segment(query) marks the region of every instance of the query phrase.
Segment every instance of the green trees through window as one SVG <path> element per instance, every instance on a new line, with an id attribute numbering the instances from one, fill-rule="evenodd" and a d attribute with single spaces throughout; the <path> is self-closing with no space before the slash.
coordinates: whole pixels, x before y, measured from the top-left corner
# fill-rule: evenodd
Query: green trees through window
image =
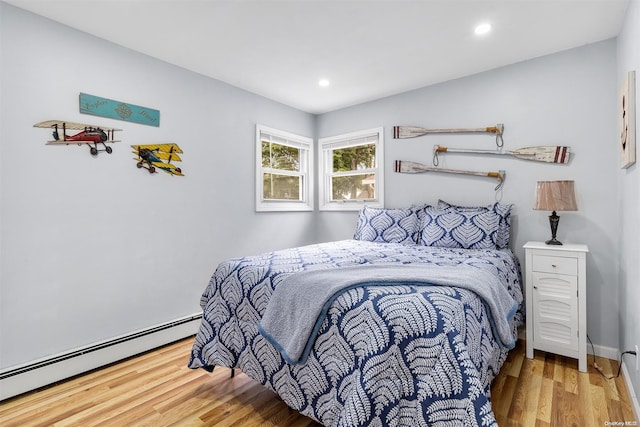
<path id="1" fill-rule="evenodd" d="M 313 206 L 312 182 L 313 154 L 313 143 L 312 139 L 257 125 L 256 136 L 256 211 L 289 211 L 312 210 Z"/>
<path id="2" fill-rule="evenodd" d="M 314 187 L 314 144 L 313 139 L 258 125 L 256 129 L 256 211 L 311 211 L 314 207 L 315 191 L 317 190 L 321 210 L 358 210 L 365 204 L 369 206 L 384 206 L 383 127 L 318 139 L 319 164 L 318 185 Z"/>
<path id="3" fill-rule="evenodd" d="M 375 199 L 375 174 L 371 172 L 376 166 L 376 144 L 370 144 L 332 150 L 333 170 L 334 175 L 331 180 L 332 200 Z"/>
<path id="4" fill-rule="evenodd" d="M 383 128 L 378 128 L 325 138 L 321 138 L 319 142 L 322 159 L 321 164 L 319 192 L 321 210 L 356 210 L 366 203 L 370 206 L 383 206 L 383 177 L 384 173 L 382 165 L 383 153 Z"/>
<path id="5" fill-rule="evenodd" d="M 282 172 L 294 172 L 298 173 L 300 170 L 300 150 L 301 149 L 262 140 L 262 166 L 264 171 L 263 176 L 263 199 L 272 199 L 300 200 L 300 190 L 302 183 L 302 177 L 285 174 Z M 273 172 L 265 172 L 269 170 Z"/>

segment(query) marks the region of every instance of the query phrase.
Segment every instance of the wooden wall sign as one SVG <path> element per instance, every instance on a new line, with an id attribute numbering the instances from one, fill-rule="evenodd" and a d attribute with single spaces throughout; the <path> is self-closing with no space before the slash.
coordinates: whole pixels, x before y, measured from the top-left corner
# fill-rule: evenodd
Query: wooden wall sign
<path id="1" fill-rule="evenodd" d="M 142 124 L 159 127 L 160 112 L 157 110 L 113 100 L 83 93 L 80 93 L 79 101 L 80 109 L 80 113 L 88 114 Z"/>

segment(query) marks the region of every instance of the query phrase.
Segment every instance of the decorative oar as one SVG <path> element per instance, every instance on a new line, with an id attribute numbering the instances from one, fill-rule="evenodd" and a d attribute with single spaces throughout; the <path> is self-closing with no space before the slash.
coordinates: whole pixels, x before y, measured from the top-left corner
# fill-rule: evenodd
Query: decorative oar
<path id="1" fill-rule="evenodd" d="M 505 171 L 503 170 L 496 172 L 484 172 L 461 170 L 430 167 L 420 163 L 408 161 L 395 160 L 395 172 L 402 173 L 415 173 L 436 172 L 458 174 L 481 176 L 496 178 L 499 180 L 499 184 L 494 188 L 497 192 L 503 185 L 505 177 Z"/>
<path id="2" fill-rule="evenodd" d="M 437 145 L 433 147 L 434 152 L 433 163 L 436 167 L 439 163 L 438 158 L 438 153 L 463 153 L 478 154 L 501 155 L 507 155 L 526 160 L 551 163 L 568 163 L 570 159 L 570 147 L 564 146 L 542 146 L 526 147 L 510 151 L 497 151 L 474 149 L 468 149 L 450 148 L 443 146 Z"/>
<path id="3" fill-rule="evenodd" d="M 399 139 L 412 138 L 430 134 L 439 134 L 446 133 L 450 134 L 459 133 L 488 133 L 496 135 L 496 145 L 501 148 L 503 145 L 502 135 L 504 130 L 504 124 L 498 124 L 494 126 L 479 128 L 466 128 L 432 129 L 410 126 L 393 126 L 393 139 Z"/>

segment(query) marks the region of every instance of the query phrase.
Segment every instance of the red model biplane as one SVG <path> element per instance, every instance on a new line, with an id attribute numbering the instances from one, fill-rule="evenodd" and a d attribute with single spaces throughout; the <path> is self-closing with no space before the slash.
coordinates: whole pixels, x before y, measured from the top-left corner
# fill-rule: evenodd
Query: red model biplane
<path id="1" fill-rule="evenodd" d="M 119 141 L 114 140 L 114 132 L 122 130 L 120 129 L 98 126 L 69 122 L 54 120 L 50 120 L 34 124 L 34 127 L 53 129 L 53 140 L 46 143 L 49 145 L 55 145 L 76 143 L 77 145 L 86 144 L 91 145 L 90 149 L 90 153 L 95 156 L 100 151 L 105 151 L 110 154 L 113 149 L 105 144 Z M 74 130 L 79 130 L 79 132 L 73 135 L 67 135 L 67 129 Z M 98 144 L 102 145 L 105 149 L 99 149 Z"/>

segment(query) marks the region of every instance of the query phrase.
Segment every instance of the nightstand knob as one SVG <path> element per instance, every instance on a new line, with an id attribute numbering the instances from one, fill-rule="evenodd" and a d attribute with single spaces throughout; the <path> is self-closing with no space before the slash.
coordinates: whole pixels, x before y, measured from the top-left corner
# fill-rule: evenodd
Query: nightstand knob
<path id="1" fill-rule="evenodd" d="M 554 268 L 557 268 L 557 265 L 555 264 L 550 265 Z"/>
<path id="2" fill-rule="evenodd" d="M 537 290 L 539 288 L 536 286 L 532 286 L 534 287 L 532 288 Z"/>

